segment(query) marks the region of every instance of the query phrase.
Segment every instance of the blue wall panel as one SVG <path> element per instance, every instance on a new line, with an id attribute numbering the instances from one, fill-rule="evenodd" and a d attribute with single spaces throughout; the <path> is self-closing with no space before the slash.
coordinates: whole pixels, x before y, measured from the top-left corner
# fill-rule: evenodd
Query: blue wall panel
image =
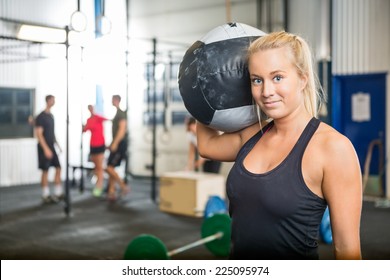
<path id="1" fill-rule="evenodd" d="M 387 73 L 376 73 L 374 74 L 350 75 L 332 76 L 332 113 L 332 126 L 340 132 L 348 137 L 354 145 L 358 155 L 363 173 L 364 164 L 366 157 L 368 147 L 370 142 L 375 139 L 381 139 L 385 147 L 386 127 L 386 77 Z M 359 106 L 353 106 L 352 97 L 359 93 L 361 93 L 367 97 L 369 94 L 369 103 L 364 103 L 369 105 L 369 118 L 359 121 L 352 117 L 353 112 L 363 112 L 363 116 L 366 110 L 359 110 Z M 371 162 L 370 169 L 370 174 L 379 175 L 379 170 L 378 161 L 379 161 L 377 149 L 375 149 Z"/>

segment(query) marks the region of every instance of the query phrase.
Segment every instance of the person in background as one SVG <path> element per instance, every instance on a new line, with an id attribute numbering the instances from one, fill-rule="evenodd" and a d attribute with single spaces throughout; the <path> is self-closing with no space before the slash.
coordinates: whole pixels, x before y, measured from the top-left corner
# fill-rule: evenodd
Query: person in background
<path id="1" fill-rule="evenodd" d="M 55 105 L 55 98 L 52 94 L 45 97 L 46 107 L 36 118 L 34 122 L 35 128 L 35 134 L 38 140 L 38 157 L 39 169 L 42 169 L 41 179 L 42 197 L 43 203 L 57 202 L 63 198 L 63 191 L 61 183 L 61 167 L 55 147 L 56 144 L 60 151 L 62 151 L 56 140 L 55 133 L 55 124 L 54 117 L 51 112 L 51 108 Z M 50 191 L 48 177 L 48 171 L 50 167 L 55 167 L 54 190 L 54 195 L 50 195 Z"/>
<path id="2" fill-rule="evenodd" d="M 189 143 L 188 155 L 188 159 L 187 163 L 186 170 L 202 170 L 203 172 L 214 173 L 219 173 L 221 165 L 221 162 L 207 159 L 199 156 L 197 146 L 196 124 L 196 120 L 192 117 L 186 117 L 186 127 Z"/>
<path id="3" fill-rule="evenodd" d="M 116 188 L 116 184 L 118 184 L 120 188 L 120 196 L 123 198 L 129 193 L 130 189 L 118 174 L 115 169 L 116 167 L 120 166 L 122 160 L 126 158 L 127 154 L 128 141 L 127 124 L 127 116 L 126 112 L 122 111 L 120 107 L 120 103 L 121 99 L 120 95 L 112 95 L 112 104 L 117 110 L 116 114 L 112 122 L 112 141 L 109 147 L 110 153 L 107 163 L 106 171 L 109 175 L 108 190 L 108 200 L 113 201 L 117 200 Z"/>
<path id="4" fill-rule="evenodd" d="M 356 152 L 350 140 L 330 126 L 316 118 L 324 96 L 316 79 L 311 51 L 306 41 L 296 35 L 282 31 L 268 34 L 253 41 L 248 49 L 248 68 L 250 76 L 252 96 L 258 107 L 269 119 L 263 120 L 259 112 L 260 122 L 234 133 L 222 134 L 198 122 L 197 130 L 199 151 L 202 156 L 218 160 L 235 162 L 227 178 L 227 192 L 229 200 L 229 212 L 232 218 L 231 251 L 230 259 L 319 259 L 318 244 L 319 228 L 325 209 L 329 207 L 335 259 L 361 259 L 360 233 L 360 224 L 362 205 L 362 185 L 361 170 Z"/>
<path id="5" fill-rule="evenodd" d="M 101 197 L 103 193 L 104 173 L 103 163 L 104 159 L 104 153 L 106 148 L 105 143 L 104 131 L 103 122 L 109 119 L 107 119 L 94 113 L 94 106 L 88 104 L 88 109 L 91 114 L 86 123 L 83 127 L 83 132 L 89 131 L 91 132 L 90 141 L 90 156 L 91 160 L 94 164 L 94 172 L 97 178 L 95 186 L 93 189 L 93 195 L 96 197 Z"/>

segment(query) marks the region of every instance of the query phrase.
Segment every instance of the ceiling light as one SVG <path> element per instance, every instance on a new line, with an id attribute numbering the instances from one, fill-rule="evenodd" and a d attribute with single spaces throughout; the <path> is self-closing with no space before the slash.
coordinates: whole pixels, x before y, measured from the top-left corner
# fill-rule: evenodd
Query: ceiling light
<path id="1" fill-rule="evenodd" d="M 33 25 L 22 24 L 19 29 L 18 33 L 17 34 L 17 38 L 24 40 L 34 41 L 38 42 L 57 43 L 64 43 L 66 40 L 66 31 L 62 29 L 56 28 L 45 27 Z"/>

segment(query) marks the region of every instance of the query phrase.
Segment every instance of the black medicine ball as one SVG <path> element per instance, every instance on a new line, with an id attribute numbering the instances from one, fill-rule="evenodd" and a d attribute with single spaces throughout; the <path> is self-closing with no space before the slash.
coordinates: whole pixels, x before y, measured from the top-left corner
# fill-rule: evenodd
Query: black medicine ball
<path id="1" fill-rule="evenodd" d="M 191 115 L 200 122 L 215 129 L 226 132 L 233 132 L 244 128 L 258 121 L 256 109 L 252 99 L 249 75 L 246 57 L 247 48 L 252 41 L 266 33 L 248 25 L 240 23 L 228 23 L 215 28 L 206 34 L 202 39 L 195 42 L 186 52 L 180 65 L 178 77 L 179 89 L 185 106 Z"/>

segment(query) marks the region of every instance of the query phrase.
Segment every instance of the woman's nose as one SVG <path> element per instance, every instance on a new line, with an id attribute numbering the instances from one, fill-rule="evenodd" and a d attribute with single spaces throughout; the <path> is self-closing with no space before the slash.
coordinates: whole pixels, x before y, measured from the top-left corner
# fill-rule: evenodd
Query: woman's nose
<path id="1" fill-rule="evenodd" d="M 263 81 L 262 87 L 261 90 L 261 95 L 264 97 L 268 97 L 272 95 L 273 93 L 273 87 L 271 83 L 269 82 Z"/>

